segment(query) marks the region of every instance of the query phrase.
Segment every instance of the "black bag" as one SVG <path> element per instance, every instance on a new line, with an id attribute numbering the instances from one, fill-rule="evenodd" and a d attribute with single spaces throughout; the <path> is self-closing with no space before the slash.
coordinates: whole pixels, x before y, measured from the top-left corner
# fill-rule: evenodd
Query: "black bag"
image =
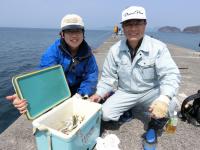
<path id="1" fill-rule="evenodd" d="M 187 122 L 192 124 L 196 126 L 200 126 L 200 90 L 198 90 L 197 94 L 192 95 L 186 98 L 183 102 L 181 108 L 181 113 L 182 117 L 180 118 L 184 121 L 188 121 Z"/>

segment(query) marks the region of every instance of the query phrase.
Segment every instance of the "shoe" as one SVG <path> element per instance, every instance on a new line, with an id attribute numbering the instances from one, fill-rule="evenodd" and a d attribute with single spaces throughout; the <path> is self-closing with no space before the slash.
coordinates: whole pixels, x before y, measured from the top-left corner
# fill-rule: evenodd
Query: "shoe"
<path id="1" fill-rule="evenodd" d="M 157 141 L 157 134 L 156 130 L 152 129 L 148 129 L 147 132 L 146 132 L 144 137 L 147 142 L 150 143 L 156 143 Z"/>
<path id="2" fill-rule="evenodd" d="M 146 133 L 144 135 L 143 146 L 144 150 L 156 150 L 157 140 L 157 134 L 155 130 L 153 129 L 148 129 Z"/>
<path id="3" fill-rule="evenodd" d="M 133 114 L 131 109 L 125 112 L 124 113 L 124 114 L 120 116 L 119 122 L 123 123 L 126 122 L 130 122 L 133 118 Z"/>
<path id="4" fill-rule="evenodd" d="M 163 129 L 163 128 L 169 119 L 170 118 L 165 118 L 157 119 L 151 118 L 151 120 L 148 125 L 149 130 L 151 128 L 156 130 Z"/>
<path id="5" fill-rule="evenodd" d="M 152 118 L 148 125 L 148 131 L 150 129 L 154 129 L 156 131 L 157 135 L 161 136 L 164 130 L 165 129 L 163 129 L 169 119 L 170 118 L 166 118 L 156 119 Z"/>

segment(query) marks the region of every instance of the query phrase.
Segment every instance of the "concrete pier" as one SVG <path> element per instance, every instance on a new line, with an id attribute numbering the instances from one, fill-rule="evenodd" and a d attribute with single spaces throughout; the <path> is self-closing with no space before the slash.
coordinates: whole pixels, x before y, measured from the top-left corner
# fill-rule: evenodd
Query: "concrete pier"
<path id="1" fill-rule="evenodd" d="M 198 89 L 200 89 L 200 53 L 192 51 L 192 50 L 176 46 L 171 44 L 167 44 L 171 54 L 178 66 L 180 70 L 182 77 L 181 85 L 178 96 L 180 103 L 188 96 L 197 92 Z M 22 115 L 6 130 L 0 135 L 0 150 L 35 150 L 36 148 L 34 137 L 32 134 L 32 128 L 31 121 L 28 121 L 24 115 Z M 192 150 L 199 150 L 200 144 L 200 128 L 179 120 L 178 123 L 177 130 L 175 134 L 168 134 L 164 132 L 162 136 L 158 138 L 158 142 L 157 147 L 158 150 L 181 150 L 185 149 Z M 104 136 L 107 134 L 115 134 L 119 137 L 120 141 L 120 150 L 137 150 L 142 149 L 142 139 L 141 137 L 144 132 L 143 125 L 139 120 L 133 119 L 132 121 L 122 124 L 120 127 L 112 124 L 108 125 L 104 132 L 102 136 Z M 94 53 L 101 73 L 103 63 L 110 46 L 119 40 L 119 37 L 112 36 L 103 43 Z"/>

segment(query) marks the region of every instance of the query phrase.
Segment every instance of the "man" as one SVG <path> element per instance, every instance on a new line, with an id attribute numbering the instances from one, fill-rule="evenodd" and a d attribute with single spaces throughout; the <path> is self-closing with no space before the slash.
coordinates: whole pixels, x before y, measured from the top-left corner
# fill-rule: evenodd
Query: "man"
<path id="1" fill-rule="evenodd" d="M 132 6 L 122 11 L 122 18 L 121 22 L 125 37 L 125 39 L 121 40 L 112 46 L 109 51 L 104 63 L 101 79 L 98 84 L 96 94 L 90 97 L 91 101 L 98 102 L 109 92 L 116 88 L 116 92 L 103 103 L 102 108 L 103 113 L 102 117 L 104 121 L 118 121 L 121 115 L 127 110 L 132 109 L 133 113 L 139 112 L 139 114 L 150 119 L 149 128 L 161 129 L 166 121 L 166 117 L 174 112 L 176 101 L 175 97 L 178 91 L 180 80 L 180 74 L 176 65 L 172 59 L 168 50 L 165 44 L 144 34 L 147 22 L 145 10 L 143 7 Z"/>
<path id="2" fill-rule="evenodd" d="M 72 95 L 79 96 L 90 96 L 96 92 L 96 86 L 98 78 L 98 69 L 95 58 L 93 55 L 90 47 L 84 39 L 84 25 L 83 21 L 81 17 L 75 14 L 66 14 L 61 21 L 61 33 L 60 31 L 61 38 L 55 41 L 55 43 L 48 48 L 43 55 L 41 59 L 40 68 L 43 68 L 59 64 L 63 67 L 68 84 Z M 14 105 L 21 113 L 25 113 L 26 111 L 27 104 L 26 100 L 20 100 L 15 94 L 11 96 L 7 96 L 7 99 L 12 101 Z"/>
<path id="3" fill-rule="evenodd" d="M 116 37 L 118 35 L 118 31 L 119 31 L 118 25 L 115 25 L 114 28 L 114 30 L 113 30 Z"/>

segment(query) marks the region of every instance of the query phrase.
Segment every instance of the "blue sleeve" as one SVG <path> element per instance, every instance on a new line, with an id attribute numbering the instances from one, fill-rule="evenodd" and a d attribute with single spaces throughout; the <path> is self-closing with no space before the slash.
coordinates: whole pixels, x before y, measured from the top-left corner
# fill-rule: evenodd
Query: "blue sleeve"
<path id="1" fill-rule="evenodd" d="M 54 44 L 48 48 L 44 53 L 41 58 L 39 67 L 40 69 L 55 65 L 59 64 L 58 63 L 58 59 L 59 61 L 58 56 L 58 49 L 56 45 L 57 44 Z"/>
<path id="2" fill-rule="evenodd" d="M 90 96 L 96 92 L 96 88 L 98 80 L 98 67 L 94 56 L 92 55 L 89 59 L 86 65 L 87 70 L 86 68 L 86 74 L 78 90 L 78 93 L 82 95 L 86 95 Z"/>

